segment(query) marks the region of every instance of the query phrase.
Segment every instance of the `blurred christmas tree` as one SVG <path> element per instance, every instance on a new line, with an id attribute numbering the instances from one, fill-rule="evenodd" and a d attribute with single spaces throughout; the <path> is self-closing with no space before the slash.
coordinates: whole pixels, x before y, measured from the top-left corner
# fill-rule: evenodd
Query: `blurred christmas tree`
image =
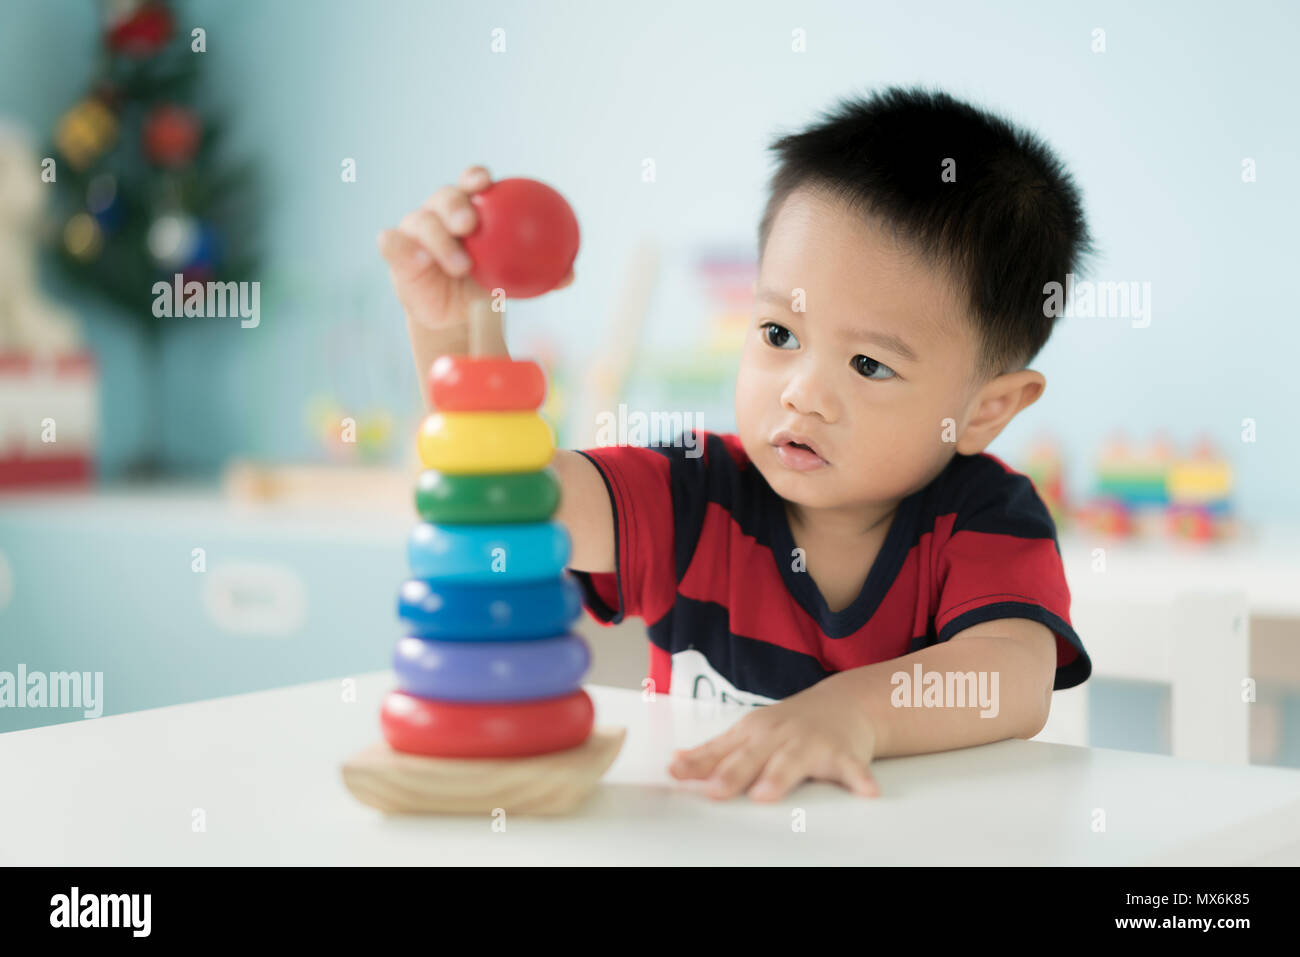
<path id="1" fill-rule="evenodd" d="M 103 44 L 89 92 L 58 121 L 45 155 L 57 158 L 54 238 L 61 263 L 75 282 L 120 304 L 144 328 L 155 368 L 165 328 L 184 324 L 153 316 L 154 283 L 182 274 L 183 281 L 248 281 L 256 271 L 257 216 L 262 204 L 252 163 L 234 164 L 220 154 L 224 123 L 196 104 L 207 39 L 203 29 L 177 23 L 172 4 L 161 0 L 102 0 Z M 138 471 L 157 471 L 156 454 L 150 453 Z M 156 443 L 158 429 L 146 429 L 146 435 Z"/>

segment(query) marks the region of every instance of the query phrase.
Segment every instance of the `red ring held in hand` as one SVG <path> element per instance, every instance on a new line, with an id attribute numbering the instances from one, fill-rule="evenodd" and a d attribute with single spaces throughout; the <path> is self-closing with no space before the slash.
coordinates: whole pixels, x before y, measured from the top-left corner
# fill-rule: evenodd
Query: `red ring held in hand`
<path id="1" fill-rule="evenodd" d="M 545 374 L 536 362 L 529 360 L 514 360 L 507 357 L 475 357 L 446 353 L 432 363 L 428 378 L 429 395 L 434 409 L 441 411 L 528 411 L 538 409 L 544 401 L 546 390 Z"/>
<path id="2" fill-rule="evenodd" d="M 511 299 L 538 297 L 554 288 L 572 268 L 579 246 L 579 228 L 574 212 L 562 195 L 546 184 L 528 178 L 508 178 L 496 182 L 469 198 L 477 213 L 478 225 L 461 243 L 473 264 L 471 276 L 489 294 L 499 287 Z"/>
<path id="3" fill-rule="evenodd" d="M 394 690 L 385 697 L 381 710 L 381 725 L 384 739 L 396 751 L 439 757 L 460 758 L 484 757 L 499 758 L 523 757 L 568 749 L 582 744 L 590 734 L 594 723 L 594 706 L 584 689 L 560 697 L 513 702 L 469 703 L 421 698 Z"/>

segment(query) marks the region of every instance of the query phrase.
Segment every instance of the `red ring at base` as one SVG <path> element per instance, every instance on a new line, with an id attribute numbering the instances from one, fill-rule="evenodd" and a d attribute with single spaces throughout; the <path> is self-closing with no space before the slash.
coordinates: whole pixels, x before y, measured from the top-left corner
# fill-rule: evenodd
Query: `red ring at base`
<path id="1" fill-rule="evenodd" d="M 381 708 L 381 725 L 384 739 L 396 751 L 429 756 L 462 758 L 477 757 L 505 758 L 530 756 L 568 749 L 580 745 L 590 734 L 594 724 L 594 707 L 585 690 L 580 689 L 568 695 L 532 701 L 488 703 L 469 703 L 421 698 L 395 690 L 386 695 Z"/>

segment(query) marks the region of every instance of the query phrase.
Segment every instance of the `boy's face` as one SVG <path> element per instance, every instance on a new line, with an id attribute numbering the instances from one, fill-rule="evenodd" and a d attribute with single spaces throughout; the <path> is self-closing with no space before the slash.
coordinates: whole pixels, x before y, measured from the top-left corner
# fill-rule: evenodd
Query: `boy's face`
<path id="1" fill-rule="evenodd" d="M 879 513 L 871 507 L 890 506 L 928 483 L 945 466 L 956 449 L 953 440 L 967 425 L 974 395 L 975 337 L 962 311 L 961 299 L 949 276 L 929 266 L 886 231 L 825 194 L 799 188 L 786 199 L 769 232 L 756 287 L 754 316 L 744 345 L 737 379 L 736 410 L 738 433 L 745 451 L 775 492 L 789 502 L 811 509 L 839 509 L 846 519 L 860 506 L 864 520 Z M 805 436 L 826 463 L 808 471 L 791 467 L 771 441 L 783 429 Z"/>

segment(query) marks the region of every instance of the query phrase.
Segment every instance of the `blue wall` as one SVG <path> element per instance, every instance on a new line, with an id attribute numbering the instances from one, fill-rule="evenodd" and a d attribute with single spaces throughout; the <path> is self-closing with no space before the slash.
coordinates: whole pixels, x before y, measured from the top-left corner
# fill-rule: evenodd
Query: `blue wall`
<path id="1" fill-rule="evenodd" d="M 844 94 L 886 83 L 926 82 L 1000 110 L 1041 132 L 1060 151 L 1082 186 L 1101 251 L 1095 278 L 1152 282 L 1153 319 L 1145 330 L 1120 319 L 1067 319 L 1037 362 L 1050 388 L 991 448 L 1011 459 L 1040 428 L 1065 435 L 1076 488 L 1085 481 L 1092 452 L 1115 427 L 1141 437 L 1163 427 L 1179 442 L 1209 431 L 1237 464 L 1246 518 L 1300 520 L 1290 416 L 1300 405 L 1292 358 L 1300 351 L 1300 327 L 1280 294 L 1295 268 L 1297 245 L 1289 214 L 1300 208 L 1294 102 L 1300 15 L 1292 4 L 1090 4 L 1088 10 L 1030 2 L 997 4 L 731 3 L 481 3 L 203 2 L 182 6 L 181 22 L 207 28 L 212 100 L 237 107 L 233 148 L 260 156 L 272 199 L 262 325 L 254 331 L 214 322 L 171 332 L 165 356 L 165 443 L 173 466 L 208 471 L 233 452 L 290 456 L 313 450 L 303 408 L 311 393 L 331 386 L 353 403 L 416 407 L 415 381 L 400 313 L 373 245 L 375 234 L 472 161 L 483 161 L 499 176 L 523 173 L 556 183 L 575 205 L 585 234 L 574 287 L 512 308 L 511 349 L 527 353 L 532 328 L 563 336 L 571 359 L 589 355 L 614 305 L 626 255 L 643 234 L 664 243 L 671 273 L 657 293 L 647 340 L 662 347 L 689 335 L 703 308 L 679 268 L 697 242 L 752 242 L 769 165 L 764 148 L 775 132 L 797 128 Z M 44 133 L 87 86 L 99 7 L 77 0 L 0 4 L 0 111 Z M 101 308 L 80 303 L 106 367 L 106 467 L 119 469 L 140 439 L 141 356 L 128 327 Z M 358 160 L 359 182 L 339 182 L 342 157 Z M 807 53 L 790 53 L 791 29 L 807 30 Z M 490 30 L 506 30 L 507 53 L 490 53 Z M 1258 182 L 1241 183 L 1242 157 L 1257 161 Z M 1241 420 L 1257 421 L 1258 442 L 1240 443 Z M 657 162 L 658 182 L 640 182 L 642 158 Z M 1089 51 L 1095 27 L 1106 29 L 1106 53 Z"/>

